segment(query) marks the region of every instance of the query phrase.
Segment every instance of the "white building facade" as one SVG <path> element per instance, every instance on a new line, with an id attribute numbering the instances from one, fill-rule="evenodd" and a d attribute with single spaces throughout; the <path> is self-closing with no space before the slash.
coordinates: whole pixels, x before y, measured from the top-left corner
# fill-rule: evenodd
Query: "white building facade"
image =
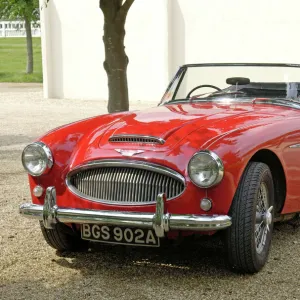
<path id="1" fill-rule="evenodd" d="M 125 46 L 129 59 L 128 74 L 129 94 L 130 100 L 152 101 L 158 103 L 164 92 L 170 79 L 180 65 L 187 63 L 216 62 L 273 62 L 300 63 L 298 31 L 300 27 L 300 0 L 229 0 L 136 0 L 130 9 L 127 20 Z M 103 68 L 104 48 L 102 39 L 103 31 L 103 17 L 99 5 L 99 0 L 51 0 L 47 8 L 43 8 L 41 12 L 44 88 L 44 97 L 49 98 L 92 99 L 107 100 L 107 78 Z M 41 0 L 42 6 L 45 0 Z"/>

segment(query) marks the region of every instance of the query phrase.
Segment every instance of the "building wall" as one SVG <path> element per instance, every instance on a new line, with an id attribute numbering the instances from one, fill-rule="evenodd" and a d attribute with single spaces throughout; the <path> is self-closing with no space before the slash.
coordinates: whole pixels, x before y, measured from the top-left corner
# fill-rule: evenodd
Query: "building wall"
<path id="1" fill-rule="evenodd" d="M 44 77 L 47 82 L 45 89 L 45 97 L 84 99 L 107 99 L 107 81 L 106 74 L 103 68 L 104 48 L 102 40 L 103 30 L 103 17 L 99 5 L 99 0 L 52 0 L 43 12 L 42 21 L 44 67 Z M 168 82 L 168 43 L 166 39 L 167 31 L 167 0 L 137 0 L 130 10 L 126 27 L 126 51 L 129 57 L 128 78 L 130 98 L 136 100 L 140 99 L 158 101 L 165 89 Z"/>
<path id="2" fill-rule="evenodd" d="M 126 50 L 129 57 L 128 75 L 130 99 L 158 102 L 162 95 L 170 78 L 179 66 L 185 63 L 208 62 L 285 62 L 300 63 L 300 57 L 298 53 L 298 28 L 300 28 L 300 19 L 298 15 L 300 4 L 299 0 L 261 0 L 243 1 L 233 0 L 229 1 L 219 0 L 136 0 L 129 12 L 126 27 Z M 102 65 L 104 57 L 102 37 L 103 18 L 99 6 L 99 0 L 51 0 L 46 10 L 42 10 L 42 25 L 44 79 L 45 97 L 67 98 L 76 99 L 107 99 L 107 88 L 106 75 Z"/>
<path id="3" fill-rule="evenodd" d="M 300 4 L 300 0 L 253 0 L 249 1 L 243 0 L 232 0 L 228 1 L 218 0 L 212 0 L 208 1 L 202 0 L 171 0 L 178 7 L 173 18 L 175 20 L 184 16 L 184 30 L 179 28 L 176 22 L 174 22 L 173 32 L 176 33 L 180 30 L 184 32 L 185 57 L 183 61 L 187 63 L 204 62 L 285 62 L 300 63 L 300 58 L 298 48 L 299 44 L 299 40 L 297 40 L 298 30 L 300 26 L 300 20 L 299 16 Z"/>

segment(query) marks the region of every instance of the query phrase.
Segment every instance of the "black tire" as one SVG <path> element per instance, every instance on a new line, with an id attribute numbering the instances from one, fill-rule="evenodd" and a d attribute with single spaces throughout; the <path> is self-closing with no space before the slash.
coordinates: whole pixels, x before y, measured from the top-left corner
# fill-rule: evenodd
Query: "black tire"
<path id="1" fill-rule="evenodd" d="M 229 263 L 234 270 L 244 273 L 255 273 L 262 269 L 267 261 L 272 239 L 274 212 L 271 207 L 274 207 L 274 188 L 272 176 L 270 169 L 266 164 L 258 162 L 250 162 L 245 171 L 242 177 L 232 203 L 230 214 L 232 218 L 232 226 L 227 229 L 225 233 L 225 239 Z M 264 208 L 259 207 L 263 202 L 268 204 L 269 208 L 268 219 L 267 212 L 263 215 Z M 257 237 L 262 237 L 256 239 L 256 231 L 260 233 Z M 267 200 L 260 200 L 269 198 Z"/>
<path id="2" fill-rule="evenodd" d="M 79 236 L 73 229 L 62 223 L 56 223 L 53 229 L 48 229 L 44 227 L 43 222 L 40 222 L 41 231 L 47 243 L 52 247 L 57 250 L 62 251 L 79 251 L 86 250 L 88 245 L 87 241 L 81 239 Z"/>

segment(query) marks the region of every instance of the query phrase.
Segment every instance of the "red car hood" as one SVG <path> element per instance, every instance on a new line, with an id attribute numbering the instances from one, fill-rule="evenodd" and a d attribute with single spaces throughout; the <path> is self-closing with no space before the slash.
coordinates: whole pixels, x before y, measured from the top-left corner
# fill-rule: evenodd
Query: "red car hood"
<path id="1" fill-rule="evenodd" d="M 120 155 L 114 150 L 119 149 L 131 150 L 140 149 L 146 152 L 149 158 L 149 151 L 159 153 L 164 156 L 171 152 L 177 145 L 185 142 L 185 140 L 191 140 L 190 145 L 195 143 L 195 139 L 197 139 L 197 149 L 208 145 L 210 141 L 223 134 L 241 127 L 251 126 L 255 124 L 259 125 L 273 122 L 284 117 L 290 111 L 281 107 L 266 105 L 254 105 L 250 104 L 230 105 L 225 105 L 196 103 L 194 104 L 176 104 L 157 107 L 143 111 L 127 113 L 116 119 L 112 122 L 106 125 L 97 126 L 96 124 L 100 119 L 96 118 L 91 131 L 85 134 L 84 138 L 77 144 L 77 150 L 73 162 L 73 166 L 86 161 L 102 158 L 110 158 Z M 165 143 L 161 145 L 130 143 L 109 142 L 109 139 L 116 135 L 141 135 L 152 136 L 164 139 Z"/>
<path id="2" fill-rule="evenodd" d="M 285 111 L 281 108 L 276 109 L 268 107 L 255 107 L 251 105 L 243 105 L 237 106 L 209 104 L 186 104 L 184 105 L 177 105 L 161 106 L 144 111 L 134 112 L 125 116 L 114 123 L 111 127 L 107 129 L 100 142 L 100 147 L 107 145 L 109 138 L 118 135 L 140 135 L 151 136 L 161 138 L 165 141 L 164 147 L 172 147 L 182 139 L 194 131 L 200 130 L 202 131 L 213 130 L 215 135 L 219 135 L 241 126 L 250 125 L 256 123 L 263 123 L 273 121 L 275 119 L 282 118 Z"/>
<path id="3" fill-rule="evenodd" d="M 166 141 L 174 135 L 178 131 L 184 128 L 183 136 L 196 129 L 196 127 L 207 127 L 207 125 L 221 119 L 228 118 L 234 115 L 244 113 L 244 111 L 235 112 L 235 113 L 216 108 L 185 106 L 185 107 L 178 105 L 173 105 L 171 106 L 164 106 L 150 109 L 146 111 L 134 112 L 131 114 L 124 117 L 117 122 L 107 131 L 106 136 L 102 141 L 102 144 L 107 142 L 107 139 L 112 136 L 119 135 L 140 135 L 151 136 L 164 139 Z"/>

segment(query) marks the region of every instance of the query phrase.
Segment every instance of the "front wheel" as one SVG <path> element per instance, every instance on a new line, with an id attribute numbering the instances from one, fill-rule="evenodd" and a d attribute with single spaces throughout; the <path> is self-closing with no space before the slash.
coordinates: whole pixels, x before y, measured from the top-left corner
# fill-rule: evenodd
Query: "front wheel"
<path id="1" fill-rule="evenodd" d="M 87 241 L 81 239 L 71 228 L 66 225 L 62 223 L 56 223 L 53 229 L 49 229 L 45 228 L 42 222 L 40 222 L 40 225 L 42 233 L 46 242 L 52 247 L 57 250 L 62 251 L 78 251 L 87 249 L 88 245 Z"/>
<path id="2" fill-rule="evenodd" d="M 274 188 L 272 176 L 270 169 L 266 164 L 258 162 L 250 162 L 243 175 L 237 190 L 230 210 L 230 214 L 232 218 L 232 226 L 226 232 L 226 239 L 225 237 L 229 263 L 232 268 L 243 273 L 255 273 L 262 269 L 267 261 L 270 248 L 273 229 L 274 209 Z"/>

